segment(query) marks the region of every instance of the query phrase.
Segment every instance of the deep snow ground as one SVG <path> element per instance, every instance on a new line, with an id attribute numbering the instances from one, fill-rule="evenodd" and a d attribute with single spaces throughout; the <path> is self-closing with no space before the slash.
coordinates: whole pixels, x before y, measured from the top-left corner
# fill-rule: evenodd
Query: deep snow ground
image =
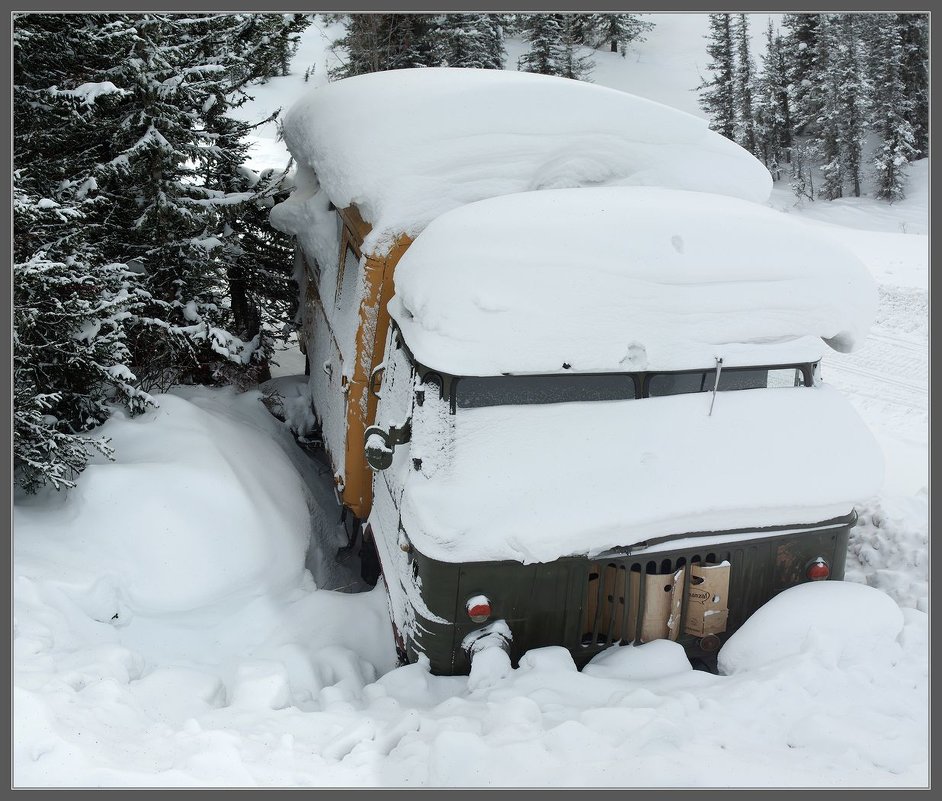
<path id="1" fill-rule="evenodd" d="M 721 654 L 728 676 L 691 671 L 677 645 L 663 641 L 614 650 L 580 674 L 557 648 L 535 651 L 509 676 L 433 677 L 420 664 L 397 670 L 382 587 L 359 594 L 354 565 L 332 557 L 344 540 L 328 476 L 261 405 L 259 394 L 189 389 L 159 398 L 161 407 L 132 420 L 118 416 L 105 427 L 118 449 L 118 461 L 92 465 L 72 492 L 18 499 L 14 510 L 13 763 L 16 786 L 828 786 L 840 787 L 927 786 L 928 773 L 928 169 L 914 164 L 909 199 L 890 206 L 867 198 L 797 205 L 786 187 L 776 187 L 772 206 L 815 221 L 862 257 L 881 285 L 881 310 L 867 343 L 856 353 L 826 359 L 824 378 L 847 393 L 884 448 L 888 469 L 884 492 L 861 503 L 848 554 L 847 582 L 808 586 L 785 594 L 733 638 Z M 639 92 L 691 111 L 690 63 L 702 50 L 698 17 L 659 18 L 656 36 L 627 59 L 600 53 L 595 81 Z M 303 84 L 303 67 L 260 88 L 255 102 L 281 106 Z M 323 80 L 324 42 L 311 33 L 299 54 Z M 303 372 L 295 351 L 287 351 L 279 375 Z M 268 146 L 267 167 L 284 152 L 271 135 Z"/>
<path id="2" fill-rule="evenodd" d="M 313 531 L 314 564 L 324 568 L 341 539 L 323 494 L 329 483 L 252 393 L 198 389 L 159 397 L 160 408 L 132 420 L 117 418 L 104 427 L 122 454 L 116 463 L 96 463 L 67 497 L 33 499 L 16 507 L 14 607 L 14 762 L 16 786 L 478 786 L 921 786 L 927 782 L 928 617 L 922 610 L 926 549 L 918 507 L 876 501 L 867 507 L 850 552 L 849 582 L 800 586 L 764 609 L 721 650 L 722 677 L 691 670 L 680 646 L 664 640 L 610 651 L 580 674 L 562 648 L 538 649 L 505 677 L 499 667 L 467 677 L 432 677 L 422 664 L 396 669 L 382 588 L 353 594 L 325 589 L 344 581 L 342 569 L 321 570 L 321 589 L 303 568 L 305 539 Z"/>

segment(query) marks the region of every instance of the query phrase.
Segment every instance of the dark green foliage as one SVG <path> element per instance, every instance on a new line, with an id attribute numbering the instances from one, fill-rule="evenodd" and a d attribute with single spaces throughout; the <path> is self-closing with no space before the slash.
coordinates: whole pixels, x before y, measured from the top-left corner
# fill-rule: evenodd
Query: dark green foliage
<path id="1" fill-rule="evenodd" d="M 50 15 L 17 16 L 14 32 L 14 142 L 13 277 L 14 471 L 16 481 L 29 493 L 50 482 L 56 488 L 71 486 L 77 473 L 84 468 L 92 450 L 109 453 L 107 442 L 83 434 L 107 420 L 111 404 L 123 404 L 137 412 L 148 402 L 129 367 L 128 329 L 146 298 L 132 273 L 103 254 L 101 220 L 109 211 L 108 200 L 100 196 L 94 176 L 100 136 L 96 120 L 101 108 L 118 103 L 123 95 L 107 86 L 89 86 L 109 58 L 114 34 L 95 16 L 66 19 Z"/>
<path id="2" fill-rule="evenodd" d="M 266 376 L 272 329 L 292 318 L 287 288 L 293 264 L 287 240 L 268 226 L 266 213 L 280 184 L 272 175 L 261 181 L 243 168 L 249 126 L 228 115 L 252 81 L 282 70 L 294 34 L 309 22 L 297 15 L 201 14 L 39 14 L 17 16 L 14 28 L 14 237 L 15 461 L 19 483 L 30 491 L 47 482 L 67 487 L 88 460 L 88 446 L 107 454 L 108 444 L 82 435 L 106 420 L 115 403 L 139 412 L 149 400 L 146 391 L 189 381 L 244 381 Z"/>
<path id="3" fill-rule="evenodd" d="M 899 14 L 897 18 L 896 31 L 901 41 L 900 79 L 902 83 L 903 95 L 910 101 L 904 116 L 913 133 L 914 158 L 928 157 L 929 141 L 929 20 L 927 14 Z"/>
<path id="4" fill-rule="evenodd" d="M 232 40 L 237 46 L 241 45 L 240 57 L 248 67 L 252 77 L 263 80 L 272 77 L 289 75 L 290 60 L 297 50 L 299 34 L 311 24 L 311 19 L 308 15 L 298 14 L 239 14 L 242 29 Z"/>
<path id="5" fill-rule="evenodd" d="M 442 33 L 444 49 L 444 60 L 447 66 L 469 68 L 502 69 L 506 55 L 503 42 L 503 34 L 499 16 L 495 14 L 446 14 L 442 19 L 439 27 Z"/>
<path id="6" fill-rule="evenodd" d="M 791 89 L 790 102 L 792 110 L 793 131 L 795 135 L 803 135 L 810 124 L 816 119 L 821 107 L 820 93 L 817 91 L 819 70 L 817 65 L 818 53 L 818 31 L 821 14 L 790 13 L 784 15 L 782 24 L 786 31 L 783 42 L 783 51 L 786 56 L 788 78 Z"/>
<path id="7" fill-rule="evenodd" d="M 713 78 L 701 80 L 699 103 L 710 119 L 710 127 L 729 139 L 735 140 L 736 131 L 735 62 L 732 19 L 730 14 L 709 14 L 710 32 L 708 36 L 707 52 L 712 60 L 706 65 L 713 73 Z"/>
<path id="8" fill-rule="evenodd" d="M 646 33 L 653 29 L 654 24 L 636 14 L 622 13 L 597 13 L 591 15 L 593 36 L 585 42 L 594 47 L 601 47 L 608 46 L 611 52 L 619 52 L 624 58 L 631 43 L 644 41 Z"/>
<path id="9" fill-rule="evenodd" d="M 529 14 L 524 16 L 521 25 L 523 37 L 527 41 L 529 49 L 518 61 L 518 70 L 548 75 L 559 75 L 559 66 L 563 51 L 562 38 L 561 14 Z"/>
<path id="10" fill-rule="evenodd" d="M 331 72 L 331 78 L 342 78 L 356 75 L 388 70 L 428 66 L 441 66 L 445 58 L 445 47 L 440 34 L 440 16 L 428 14 L 349 14 L 346 34 L 333 45 L 344 52 L 345 63 Z"/>
<path id="11" fill-rule="evenodd" d="M 734 75 L 734 98 L 736 110 L 735 141 L 751 153 L 757 154 L 757 148 L 755 128 L 755 111 L 753 103 L 753 90 L 755 79 L 755 66 L 750 52 L 748 22 L 745 14 L 737 14 L 733 24 L 736 52 Z"/>
<path id="12" fill-rule="evenodd" d="M 916 118 L 915 107 L 922 102 L 921 92 L 908 92 L 906 72 L 907 38 L 911 28 L 910 15 L 897 15 L 890 22 L 873 27 L 873 60 L 874 80 L 873 125 L 882 140 L 872 159 L 876 172 L 877 197 L 892 201 L 900 199 L 904 196 L 905 164 L 917 156 L 917 136 L 911 121 Z"/>
<path id="13" fill-rule="evenodd" d="M 762 58 L 762 67 L 757 83 L 755 111 L 756 141 L 757 154 L 769 169 L 776 181 L 780 178 L 782 165 L 790 162 L 792 145 L 790 104 L 788 90 L 788 83 L 782 37 L 775 33 L 770 19 L 766 34 L 766 48 Z"/>
<path id="14" fill-rule="evenodd" d="M 592 67 L 591 56 L 579 52 L 594 34 L 592 15 L 568 14 L 530 14 L 523 17 L 522 30 L 524 39 L 528 42 L 529 49 L 518 61 L 518 70 L 575 79 L 587 80 Z"/>

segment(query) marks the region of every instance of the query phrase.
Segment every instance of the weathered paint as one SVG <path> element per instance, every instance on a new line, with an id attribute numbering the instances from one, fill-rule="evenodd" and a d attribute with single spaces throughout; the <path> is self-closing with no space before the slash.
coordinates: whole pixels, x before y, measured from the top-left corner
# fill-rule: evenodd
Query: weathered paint
<path id="1" fill-rule="evenodd" d="M 359 518 L 364 519 L 368 516 L 372 503 L 372 473 L 365 459 L 365 431 L 375 417 L 377 399 L 368 391 L 372 370 L 381 362 L 389 323 L 387 305 L 393 294 L 393 274 L 397 263 L 412 241 L 407 235 L 399 235 L 386 252 L 367 254 L 361 261 L 364 267 L 363 283 L 356 336 L 355 355 L 352 372 L 345 386 L 347 395 L 345 452 L 341 497 L 343 504 Z M 371 228 L 362 218 L 354 205 L 339 212 L 356 246 L 360 249 Z M 337 259 L 344 258 L 343 245 Z"/>

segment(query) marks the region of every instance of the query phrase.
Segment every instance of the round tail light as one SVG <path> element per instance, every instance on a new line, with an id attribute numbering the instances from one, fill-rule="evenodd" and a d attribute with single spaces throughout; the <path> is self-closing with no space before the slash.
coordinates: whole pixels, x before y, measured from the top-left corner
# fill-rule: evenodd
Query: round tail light
<path id="1" fill-rule="evenodd" d="M 488 598 L 483 595 L 478 595 L 468 599 L 466 603 L 466 610 L 471 620 L 476 623 L 480 623 L 486 621 L 491 615 L 491 604 Z"/>
<path id="2" fill-rule="evenodd" d="M 827 562 L 821 557 L 819 557 L 809 565 L 806 571 L 806 575 L 809 580 L 815 581 L 828 579 L 830 575 L 830 568 Z"/>

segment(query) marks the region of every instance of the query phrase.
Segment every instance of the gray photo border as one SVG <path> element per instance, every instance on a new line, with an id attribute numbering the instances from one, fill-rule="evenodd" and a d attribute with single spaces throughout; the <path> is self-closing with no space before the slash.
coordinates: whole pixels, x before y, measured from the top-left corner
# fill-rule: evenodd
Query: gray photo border
<path id="1" fill-rule="evenodd" d="M 12 46 L 13 15 L 17 13 L 50 13 L 90 11 L 106 12 L 135 11 L 195 12 L 200 11 L 329 12 L 389 12 L 490 11 L 494 12 L 585 11 L 628 11 L 640 13 L 681 13 L 748 12 L 761 13 L 842 11 L 903 12 L 930 13 L 930 53 L 931 49 L 931 11 L 928 3 L 900 8 L 888 3 L 874 0 L 832 0 L 825 9 L 812 7 L 808 4 L 774 3 L 769 0 L 730 0 L 715 4 L 677 0 L 652 8 L 655 3 L 636 4 L 611 0 L 595 0 L 589 8 L 580 8 L 573 1 L 529 0 L 497 4 L 480 0 L 415 0 L 384 3 L 341 0 L 315 4 L 284 0 L 274 8 L 262 9 L 257 1 L 233 0 L 226 2 L 195 0 L 180 2 L 133 0 L 118 2 L 75 0 L 33 4 L 19 0 L 10 11 L 8 19 L 7 40 L 10 52 L 5 62 L 6 78 L 4 82 L 8 123 L 6 127 L 10 159 L 7 165 L 9 180 L 8 187 L 12 187 Z M 930 533 L 932 529 L 931 477 L 938 455 L 931 427 L 931 419 L 938 403 L 933 397 L 937 382 L 942 383 L 941 373 L 933 374 L 937 354 L 942 352 L 938 346 L 939 326 L 933 330 L 931 323 L 932 281 L 930 275 L 930 334 L 929 347 L 930 371 Z M 130 794 L 172 793 L 176 797 L 203 797 L 210 795 L 238 793 L 240 797 L 267 797 L 273 788 L 179 789 L 115 788 L 109 791 Z M 447 795 L 449 799 L 479 798 L 489 791 L 476 789 L 387 789 L 378 791 L 394 797 L 413 798 L 417 792 Z M 691 790 L 669 789 L 659 790 L 625 788 L 593 790 L 591 794 L 623 798 L 626 794 L 655 792 L 659 798 L 680 798 Z M 322 798 L 334 792 L 357 801 L 372 799 L 378 788 L 357 788 L 330 790 L 323 788 L 296 788 Z M 554 797 L 579 799 L 585 795 L 586 790 L 542 788 L 514 790 L 516 796 L 543 798 L 549 793 Z M 14 790 L 12 783 L 12 727 L 5 733 L 10 759 L 10 792 L 31 792 L 40 799 L 59 793 L 57 789 Z M 9 384 L 6 395 L 12 421 L 12 343 L 8 337 L 2 344 Z M 728 801 L 729 789 L 695 789 L 697 799 Z M 12 620 L 12 489 L 8 489 L 10 499 L 10 544 L 7 558 L 11 585 L 7 620 Z M 69 789 L 71 798 L 99 799 L 102 789 Z M 12 320 L 12 270 L 9 280 L 3 283 L 3 303 Z M 799 790 L 781 790 L 773 788 L 743 789 L 736 791 L 767 796 L 772 794 L 803 792 Z M 9 212 L 4 218 L 3 240 L 11 250 L 12 206 L 10 201 Z M 868 790 L 835 788 L 832 792 L 894 795 L 902 790 Z M 935 182 L 937 169 L 930 161 L 930 218 L 932 230 L 938 220 L 931 201 L 931 187 Z M 12 711 L 12 633 L 8 640 L 8 682 Z M 8 488 L 12 486 L 12 422 L 7 432 L 11 446 L 11 457 L 5 468 Z M 930 130 L 938 126 L 940 113 L 938 103 L 930 102 Z M 930 59 L 930 86 L 937 85 L 938 67 Z M 930 572 L 935 575 L 940 557 L 933 555 L 930 544 Z M 931 643 L 936 643 L 937 628 L 930 615 Z M 936 766 L 936 749 L 932 747 L 930 732 L 931 768 Z M 930 722 L 936 717 L 933 703 Z M 930 100 L 935 101 L 936 92 L 932 91 Z"/>

